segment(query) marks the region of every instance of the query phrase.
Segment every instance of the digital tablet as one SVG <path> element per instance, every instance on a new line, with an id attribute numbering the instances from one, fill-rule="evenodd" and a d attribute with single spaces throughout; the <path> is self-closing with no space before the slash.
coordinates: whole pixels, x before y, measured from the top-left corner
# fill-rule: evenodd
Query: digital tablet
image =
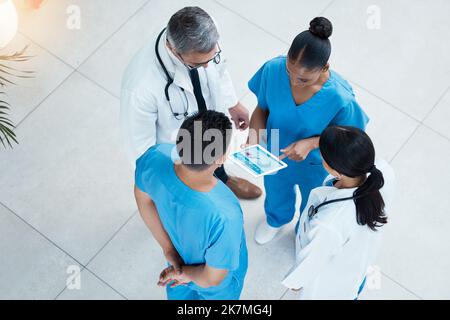
<path id="1" fill-rule="evenodd" d="M 277 171 L 287 167 L 287 164 L 280 160 L 260 145 L 253 145 L 241 150 L 237 152 L 232 153 L 229 157 L 232 161 L 254 176 L 257 177 L 263 176 Z"/>

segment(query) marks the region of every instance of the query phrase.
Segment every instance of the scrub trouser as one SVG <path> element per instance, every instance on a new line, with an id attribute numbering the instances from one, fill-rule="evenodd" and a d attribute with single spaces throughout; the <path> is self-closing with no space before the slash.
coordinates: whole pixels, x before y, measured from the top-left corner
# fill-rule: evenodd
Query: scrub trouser
<path id="1" fill-rule="evenodd" d="M 167 296 L 168 300 L 239 300 L 241 292 L 244 284 L 235 278 L 233 278 L 228 284 L 224 286 L 220 285 L 219 287 L 204 289 L 206 288 L 201 288 L 194 285 L 190 285 L 184 286 L 182 285 L 172 288 L 169 286 L 166 287 Z"/>
<path id="2" fill-rule="evenodd" d="M 295 162 L 287 159 L 288 167 L 279 171 L 273 175 L 268 175 L 264 177 L 264 183 L 266 194 L 264 206 L 268 224 L 273 227 L 280 227 L 292 221 L 295 213 L 295 207 L 296 197 L 295 186 L 299 185 L 302 199 L 301 203 L 300 212 L 301 214 L 307 203 L 310 191 L 315 188 L 321 186 L 327 174 L 321 163 L 312 163 L 307 159 L 301 162 Z"/>
<path id="3" fill-rule="evenodd" d="M 220 180 L 225 184 L 227 183 L 229 177 L 228 176 L 225 170 L 223 164 L 222 166 L 216 169 L 214 173 L 215 177 Z"/>

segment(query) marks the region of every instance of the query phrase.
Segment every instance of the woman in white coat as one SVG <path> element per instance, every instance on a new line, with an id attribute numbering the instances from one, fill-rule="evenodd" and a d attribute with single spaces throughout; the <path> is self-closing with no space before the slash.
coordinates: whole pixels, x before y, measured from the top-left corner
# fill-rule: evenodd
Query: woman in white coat
<path id="1" fill-rule="evenodd" d="M 383 225 L 387 223 L 387 213 L 392 192 L 394 175 L 391 167 L 384 160 L 375 160 L 375 150 L 370 138 L 361 130 L 353 127 L 333 126 L 326 129 L 320 136 L 320 150 L 325 168 L 330 175 L 325 180 L 324 185 L 313 190 L 298 223 L 296 238 L 296 263 L 282 282 L 285 286 L 298 292 L 298 299 L 356 299 L 364 286 L 368 267 L 373 263 L 379 243 Z"/>

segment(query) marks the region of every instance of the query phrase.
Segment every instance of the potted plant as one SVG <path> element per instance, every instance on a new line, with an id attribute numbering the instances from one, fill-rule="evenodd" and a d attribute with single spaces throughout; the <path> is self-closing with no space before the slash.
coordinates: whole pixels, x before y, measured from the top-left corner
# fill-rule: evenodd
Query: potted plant
<path id="1" fill-rule="evenodd" d="M 6 148 L 7 145 L 12 148 L 12 142 L 18 143 L 14 130 L 15 127 L 8 117 L 8 112 L 10 109 L 10 105 L 7 101 L 7 96 L 5 90 L 6 85 L 16 84 L 10 79 L 15 78 L 27 78 L 31 77 L 32 72 L 28 71 L 19 71 L 14 65 L 21 62 L 29 60 L 30 57 L 24 54 L 26 47 L 22 50 L 11 54 L 7 54 L 0 52 L 0 143 Z M 18 25 L 18 17 L 15 6 L 11 0 L 0 0 L 0 49 L 6 47 L 9 42 L 13 39 L 17 31 Z M 33 1 L 33 6 L 39 6 L 42 1 Z"/>
<path id="2" fill-rule="evenodd" d="M 14 132 L 15 126 L 8 117 L 8 112 L 10 109 L 10 105 L 7 101 L 7 96 L 5 91 L 4 91 L 7 85 L 16 85 L 11 78 L 31 78 L 33 73 L 32 71 L 21 71 L 11 65 L 29 60 L 32 57 L 25 54 L 27 47 L 26 47 L 18 52 L 11 54 L 0 54 L 0 143 L 6 148 L 8 146 L 12 148 L 12 142 L 18 143 Z"/>

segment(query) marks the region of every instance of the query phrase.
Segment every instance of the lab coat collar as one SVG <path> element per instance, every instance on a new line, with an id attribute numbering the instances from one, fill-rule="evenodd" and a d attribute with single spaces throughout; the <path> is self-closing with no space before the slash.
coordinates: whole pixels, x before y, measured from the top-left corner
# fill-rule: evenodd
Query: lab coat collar
<path id="1" fill-rule="evenodd" d="M 355 190 L 358 188 L 353 188 L 339 189 L 329 184 L 335 181 L 336 179 L 333 175 L 328 175 L 325 179 L 324 181 L 321 189 L 326 190 L 327 190 L 328 194 L 326 198 L 326 200 L 336 199 L 341 198 L 349 197 L 353 195 Z"/>
<path id="2" fill-rule="evenodd" d="M 193 92 L 193 88 L 192 84 L 187 67 L 174 55 L 166 45 L 166 30 L 161 38 L 158 48 L 161 58 L 168 72 L 173 79 L 176 86 L 183 88 L 188 91 Z"/>

